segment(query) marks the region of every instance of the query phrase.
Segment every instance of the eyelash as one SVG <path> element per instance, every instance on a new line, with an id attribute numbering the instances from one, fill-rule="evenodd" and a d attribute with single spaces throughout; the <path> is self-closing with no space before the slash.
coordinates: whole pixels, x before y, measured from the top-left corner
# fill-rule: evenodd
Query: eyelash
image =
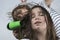
<path id="1" fill-rule="evenodd" d="M 32 15 L 32 19 L 33 18 L 36 16 Z"/>
<path id="2" fill-rule="evenodd" d="M 42 15 L 38 15 L 40 16 L 44 16 L 43 13 Z"/>
<path id="3" fill-rule="evenodd" d="M 39 16 L 43 16 L 45 15 L 41 12 L 40 11 Z"/>
<path id="4" fill-rule="evenodd" d="M 39 16 L 43 16 L 45 15 L 41 13 L 43 12 L 39 12 Z M 34 18 L 36 16 L 32 14 L 32 18 Z"/>

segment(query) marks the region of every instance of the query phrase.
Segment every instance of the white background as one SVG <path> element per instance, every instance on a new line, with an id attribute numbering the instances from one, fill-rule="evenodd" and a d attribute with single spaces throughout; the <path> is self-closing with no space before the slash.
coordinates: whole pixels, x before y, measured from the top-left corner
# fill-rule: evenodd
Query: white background
<path id="1" fill-rule="evenodd" d="M 7 14 L 10 10 L 11 12 L 13 8 L 17 6 L 20 2 L 20 0 L 0 0 L 0 40 L 17 40 L 13 35 L 12 31 L 8 30 L 6 26 L 9 21 L 8 18 Z M 58 7 L 60 7 L 59 3 L 60 5 L 60 0 L 54 0 L 54 1 L 51 6 L 51 7 L 57 11 L 59 14 L 60 12 L 60 8 Z M 39 3 L 38 2 L 42 0 L 28 0 L 28 2 L 32 2 L 31 1 Z"/>

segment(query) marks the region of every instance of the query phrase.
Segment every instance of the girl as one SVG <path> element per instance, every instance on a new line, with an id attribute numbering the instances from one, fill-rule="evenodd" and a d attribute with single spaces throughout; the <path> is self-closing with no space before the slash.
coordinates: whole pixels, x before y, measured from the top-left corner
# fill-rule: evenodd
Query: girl
<path id="1" fill-rule="evenodd" d="M 19 40 L 23 38 L 26 38 L 26 36 L 24 36 L 25 35 L 24 32 L 26 33 L 26 30 L 25 30 L 26 28 L 25 27 L 29 28 L 27 26 L 29 23 L 26 22 L 30 19 L 26 19 L 29 18 L 29 10 L 30 10 L 30 7 L 28 5 L 18 5 L 16 8 L 13 9 L 13 11 L 12 11 L 12 17 L 14 22 L 16 21 L 21 21 L 21 28 L 17 28 L 13 30 L 13 34 L 16 38 L 19 39 Z M 27 29 L 28 30 L 28 29 Z M 23 31 L 22 31 L 23 30 Z M 24 30 L 25 30 L 25 31 Z M 28 35 L 27 36 L 28 36 Z"/>
<path id="2" fill-rule="evenodd" d="M 56 34 L 52 20 L 49 14 L 46 9 L 38 5 L 34 5 L 36 6 L 32 7 L 31 12 L 31 23 L 32 31 L 31 36 L 31 40 L 58 40 Z"/>
<path id="3" fill-rule="evenodd" d="M 29 23 L 26 28 L 26 30 L 29 29 L 27 32 L 24 32 L 24 34 L 28 34 L 29 36 L 25 35 L 27 38 L 29 38 L 30 40 L 58 40 L 58 37 L 56 36 L 56 32 L 54 28 L 54 26 L 51 18 L 48 11 L 46 9 L 38 5 L 33 6 L 30 11 L 31 11 L 31 12 L 29 16 L 30 16 L 30 18 L 28 18 L 29 19 L 28 22 Z M 24 31 L 23 29 L 22 31 Z M 30 22 L 30 23 L 29 22 Z M 28 28 L 27 28 L 28 27 Z M 30 29 L 29 28 L 30 28 Z M 23 33 L 22 34 L 23 34 Z"/>

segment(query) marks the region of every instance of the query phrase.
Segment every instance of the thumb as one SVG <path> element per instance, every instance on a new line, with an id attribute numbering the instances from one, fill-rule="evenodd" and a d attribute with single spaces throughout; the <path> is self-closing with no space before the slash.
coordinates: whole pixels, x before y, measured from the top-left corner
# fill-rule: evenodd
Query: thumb
<path id="1" fill-rule="evenodd" d="M 28 0 L 21 0 L 21 2 L 26 2 Z"/>

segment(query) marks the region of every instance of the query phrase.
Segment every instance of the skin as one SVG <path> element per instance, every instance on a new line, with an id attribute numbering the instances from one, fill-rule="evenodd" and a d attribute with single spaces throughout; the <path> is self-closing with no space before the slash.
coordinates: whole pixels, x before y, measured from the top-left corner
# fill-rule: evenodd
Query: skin
<path id="1" fill-rule="evenodd" d="M 49 8 L 52 2 L 52 0 L 45 0 L 46 5 L 47 5 Z"/>
<path id="2" fill-rule="evenodd" d="M 21 2 L 26 2 L 28 0 L 21 0 Z"/>

